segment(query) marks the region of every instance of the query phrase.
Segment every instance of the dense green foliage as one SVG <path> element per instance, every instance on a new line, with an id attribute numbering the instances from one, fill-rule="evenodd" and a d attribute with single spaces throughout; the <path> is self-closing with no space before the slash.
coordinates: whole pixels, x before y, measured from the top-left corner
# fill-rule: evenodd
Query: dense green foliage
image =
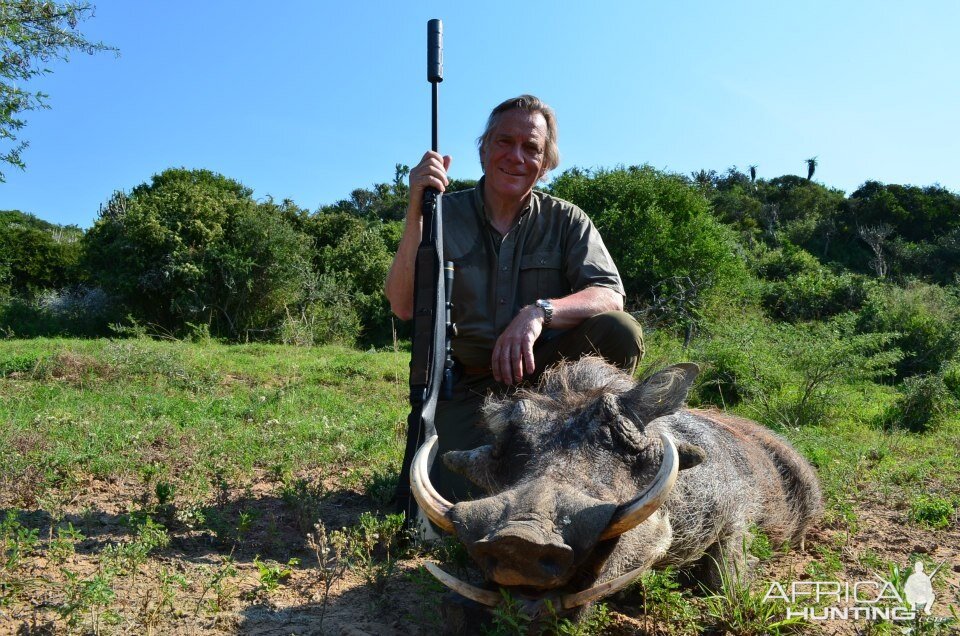
<path id="1" fill-rule="evenodd" d="M 668 290 L 667 281 L 677 277 L 690 279 L 694 285 L 724 286 L 742 275 L 744 263 L 736 256 L 733 235 L 711 216 L 709 204 L 681 177 L 660 172 L 648 166 L 590 172 L 571 169 L 558 176 L 551 185 L 551 192 L 580 206 L 591 218 L 602 234 L 623 278 L 628 298 L 639 300 Z"/>
<path id="2" fill-rule="evenodd" d="M 579 204 L 599 227 L 625 281 L 628 306 L 648 329 L 679 338 L 680 346 L 669 358 L 692 357 L 705 364 L 698 401 L 721 406 L 748 404 L 768 423 L 789 427 L 830 419 L 842 402 L 842 386 L 858 382 L 903 383 L 900 397 L 875 415 L 875 423 L 917 430 L 936 425 L 944 397 L 957 392 L 960 304 L 951 242 L 960 230 L 960 197 L 941 188 L 866 184 L 849 197 L 813 181 L 793 176 L 754 180 L 734 168 L 721 175 L 701 171 L 689 178 L 644 166 L 591 171 L 567 170 L 548 186 L 551 193 Z M 401 235 L 407 199 L 406 166 L 398 165 L 392 181 L 354 190 L 349 198 L 310 212 L 289 201 L 253 201 L 249 187 L 206 170 L 168 169 L 145 183 L 109 198 L 89 232 L 55 226 L 18 212 L 0 213 L 0 327 L 10 335 L 96 335 L 128 331 L 195 337 L 208 334 L 231 341 L 264 340 L 306 345 L 335 343 L 385 346 L 408 335 L 408 326 L 392 318 L 381 287 Z M 451 190 L 474 186 L 474 182 L 454 181 Z"/>
<path id="3" fill-rule="evenodd" d="M 44 0 L 3 1 L 0 5 L 0 143 L 0 165 L 5 163 L 23 169 L 22 152 L 28 144 L 19 139 L 19 132 L 25 124 L 22 114 L 29 111 L 48 107 L 45 93 L 23 89 L 22 84 L 51 71 L 44 65 L 55 59 L 67 60 L 70 52 L 77 51 L 90 54 L 114 49 L 103 44 L 88 41 L 78 30 L 78 24 L 92 15 L 93 6 L 85 2 L 70 2 L 60 3 Z M 0 183 L 4 182 L 4 174 L 0 169 Z"/>
<path id="4" fill-rule="evenodd" d="M 154 177 L 151 183 L 138 186 L 129 194 L 116 193 L 85 237 L 86 262 L 92 281 L 120 300 L 135 318 L 178 334 L 189 325 L 203 325 L 216 335 L 236 339 L 248 339 L 269 331 L 284 316 L 285 309 L 300 302 L 309 274 L 309 246 L 305 237 L 297 232 L 273 203 L 259 204 L 252 200 L 252 191 L 233 180 L 204 170 L 170 169 Z"/>
<path id="5" fill-rule="evenodd" d="M 67 287 L 79 282 L 78 265 L 81 253 L 80 239 L 83 233 L 76 227 L 59 227 L 18 211 L 0 211 L 0 294 L 9 293 L 29 297 L 42 290 Z"/>

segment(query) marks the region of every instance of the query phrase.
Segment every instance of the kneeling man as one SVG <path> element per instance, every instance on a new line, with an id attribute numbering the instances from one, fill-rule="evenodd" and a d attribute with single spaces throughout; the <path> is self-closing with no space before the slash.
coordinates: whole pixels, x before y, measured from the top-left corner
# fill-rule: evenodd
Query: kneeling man
<path id="1" fill-rule="evenodd" d="M 620 276 L 596 228 L 581 208 L 533 188 L 559 163 L 556 117 L 552 109 L 534 96 L 524 95 L 501 102 L 492 112 L 477 145 L 484 174 L 475 188 L 446 195 L 442 200 L 444 259 L 454 263 L 455 278 L 452 293 L 452 319 L 458 330 L 451 344 L 459 372 L 451 400 L 438 402 L 435 422 L 439 440 L 439 456 L 450 450 L 472 449 L 484 443 L 484 431 L 477 426 L 483 400 L 489 392 L 502 393 L 519 384 L 537 380 L 544 368 L 563 359 L 575 360 L 586 354 L 599 355 L 632 374 L 643 353 L 642 332 L 638 323 L 623 310 L 624 291 Z M 421 204 L 425 187 L 445 191 L 451 158 L 430 151 L 410 173 L 410 198 L 403 237 L 387 278 L 385 291 L 395 315 L 404 320 L 412 319 L 414 303 L 414 265 L 422 231 Z M 474 486 L 436 461 L 431 472 L 431 482 L 445 498 L 455 501 L 469 497 Z"/>

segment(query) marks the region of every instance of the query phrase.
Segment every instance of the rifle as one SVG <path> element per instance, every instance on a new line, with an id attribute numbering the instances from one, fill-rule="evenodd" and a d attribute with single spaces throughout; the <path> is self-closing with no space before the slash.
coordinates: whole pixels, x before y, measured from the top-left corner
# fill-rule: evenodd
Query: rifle
<path id="1" fill-rule="evenodd" d="M 411 526 L 416 513 L 416 503 L 411 495 L 409 482 L 412 459 L 424 439 L 436 433 L 434 419 L 437 402 L 441 397 L 441 383 L 443 387 L 442 397 L 449 400 L 453 381 L 453 363 L 450 339 L 456 330 L 450 318 L 453 263 L 443 260 L 442 211 L 442 193 L 432 187 L 425 191 L 421 206 L 423 232 L 415 263 L 412 351 L 409 382 L 411 411 L 407 420 L 407 437 L 404 458 L 395 494 L 397 509 L 406 512 L 406 525 Z M 427 77 L 432 87 L 432 151 L 438 151 L 438 85 L 442 80 L 442 22 L 438 18 L 428 21 L 428 60 Z"/>

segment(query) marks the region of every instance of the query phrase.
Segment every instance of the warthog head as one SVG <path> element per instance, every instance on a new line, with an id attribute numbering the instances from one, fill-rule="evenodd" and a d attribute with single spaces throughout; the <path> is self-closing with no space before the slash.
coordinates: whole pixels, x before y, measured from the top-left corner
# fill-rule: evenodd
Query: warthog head
<path id="1" fill-rule="evenodd" d="M 675 445 L 669 434 L 647 435 L 647 424 L 680 409 L 698 370 L 695 364 L 680 364 L 664 370 L 638 384 L 599 359 L 589 358 L 546 372 L 537 391 L 522 391 L 511 397 L 487 402 L 484 407 L 484 423 L 493 436 L 493 443 L 471 450 L 447 452 L 442 458 L 449 468 L 462 474 L 489 493 L 485 498 L 451 504 L 438 495 L 430 484 L 427 467 L 435 439 L 428 440 L 415 459 L 411 478 L 413 491 L 423 511 L 438 526 L 457 535 L 489 581 L 538 597 L 551 590 L 567 593 L 560 598 L 562 607 L 581 605 L 614 591 L 619 586 L 608 584 L 588 590 L 617 543 L 616 538 L 646 520 L 668 497 L 680 469 L 695 465 L 704 457 L 699 449 L 688 444 Z M 431 568 L 444 582 L 470 598 L 493 605 L 500 595 L 444 580 L 440 570 Z"/>

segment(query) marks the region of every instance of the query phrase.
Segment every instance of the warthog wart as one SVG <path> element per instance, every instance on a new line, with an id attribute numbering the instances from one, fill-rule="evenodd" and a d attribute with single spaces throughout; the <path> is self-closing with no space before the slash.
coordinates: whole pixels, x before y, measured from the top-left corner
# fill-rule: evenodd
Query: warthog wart
<path id="1" fill-rule="evenodd" d="M 775 545 L 799 543 L 822 510 L 821 490 L 812 467 L 783 439 L 755 422 L 721 413 L 682 408 L 699 368 L 691 363 L 672 366 L 638 382 L 600 359 L 588 357 L 547 370 L 536 390 L 523 390 L 504 398 L 489 399 L 484 406 L 484 422 L 493 442 L 473 450 L 446 452 L 442 461 L 489 493 L 484 498 L 452 504 L 437 494 L 428 480 L 429 455 L 435 452 L 435 438 L 427 441 L 417 455 L 412 472 L 412 488 L 422 509 L 435 524 L 460 538 L 488 581 L 512 589 L 532 613 L 543 611 L 546 599 L 563 610 L 581 606 L 624 587 L 644 570 L 674 565 L 695 568 L 694 574 L 708 585 L 717 586 L 721 572 L 742 568 L 752 526 L 761 529 Z M 463 583 L 431 565 L 430 569 L 440 580 L 466 597 L 493 606 L 502 599 L 498 593 Z"/>

